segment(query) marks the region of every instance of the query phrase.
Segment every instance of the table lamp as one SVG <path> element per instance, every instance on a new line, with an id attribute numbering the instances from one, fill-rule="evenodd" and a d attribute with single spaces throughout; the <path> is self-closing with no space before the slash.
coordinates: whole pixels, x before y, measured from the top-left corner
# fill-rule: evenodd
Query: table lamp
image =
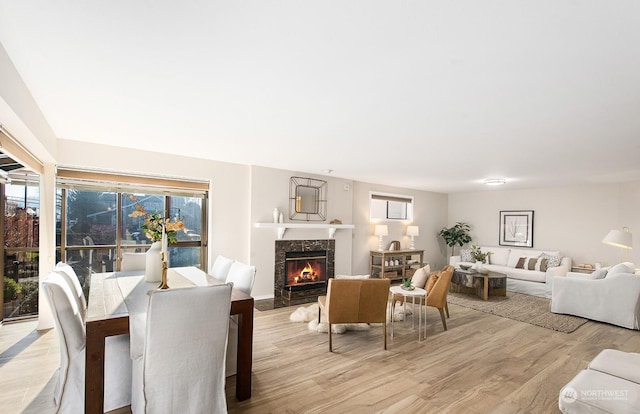
<path id="1" fill-rule="evenodd" d="M 383 236 L 387 236 L 388 234 L 388 229 L 387 225 L 376 225 L 375 228 L 375 235 L 380 237 L 379 238 L 379 246 L 378 250 L 383 252 Z"/>
<path id="2" fill-rule="evenodd" d="M 622 248 L 626 250 L 626 261 L 629 262 L 629 250 L 632 249 L 632 234 L 627 226 L 622 228 L 624 229 L 620 230 L 614 229 L 609 232 L 602 241 L 602 243 L 613 246 Z"/>
<path id="3" fill-rule="evenodd" d="M 407 235 L 411 237 L 410 247 L 408 248 L 412 249 L 415 249 L 414 237 L 419 236 L 419 227 L 417 226 L 407 226 Z"/>

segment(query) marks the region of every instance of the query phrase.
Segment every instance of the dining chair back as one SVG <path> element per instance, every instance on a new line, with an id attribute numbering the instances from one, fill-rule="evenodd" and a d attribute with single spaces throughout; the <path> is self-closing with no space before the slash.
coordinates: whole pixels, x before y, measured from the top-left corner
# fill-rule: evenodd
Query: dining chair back
<path id="1" fill-rule="evenodd" d="M 146 253 L 132 252 L 123 252 L 120 266 L 121 266 L 120 271 L 126 271 L 145 270 L 146 264 Z"/>
<path id="2" fill-rule="evenodd" d="M 251 294 L 252 289 L 255 279 L 256 267 L 235 261 L 231 265 L 225 281 L 227 283 L 233 283 L 233 288 L 240 290 L 249 295 Z"/>
<path id="3" fill-rule="evenodd" d="M 133 361 L 133 381 L 132 414 L 145 413 L 161 414 L 166 413 L 226 413 L 225 380 L 225 356 L 231 299 L 231 285 L 225 284 L 151 291 L 149 296 L 143 353 Z"/>
<path id="4" fill-rule="evenodd" d="M 220 281 L 225 282 L 228 274 L 229 270 L 234 262 L 234 260 L 223 256 L 219 254 L 210 269 L 209 274 Z"/>
<path id="5" fill-rule="evenodd" d="M 54 402 L 57 408 L 56 413 L 69 414 L 84 412 L 84 395 L 86 334 L 85 327 L 73 290 L 65 279 L 62 272 L 53 271 L 42 282 L 43 290 L 51 309 L 59 339 L 60 359 L 60 365 L 56 373 L 56 384 L 54 390 Z M 104 412 L 111 411 L 129 405 L 131 401 L 131 365 L 128 335 L 113 337 L 107 337 L 105 343 L 105 369 Z"/>
<path id="6" fill-rule="evenodd" d="M 69 287 L 71 291 L 73 298 L 76 302 L 83 324 L 86 319 L 87 302 L 83 290 L 76 273 L 72 267 L 68 264 L 63 262 L 58 262 L 53 270 L 61 275 Z"/>

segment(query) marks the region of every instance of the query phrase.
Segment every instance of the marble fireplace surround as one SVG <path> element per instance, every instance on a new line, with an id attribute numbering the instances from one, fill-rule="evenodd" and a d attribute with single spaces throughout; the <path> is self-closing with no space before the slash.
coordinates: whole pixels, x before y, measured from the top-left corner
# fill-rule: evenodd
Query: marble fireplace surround
<path id="1" fill-rule="evenodd" d="M 326 281 L 335 276 L 335 239 L 325 239 L 321 240 L 275 240 L 274 288 L 274 307 L 280 307 L 293 305 L 301 303 L 316 302 L 317 296 L 326 294 L 326 284 L 321 288 L 312 289 L 304 291 L 293 292 L 294 298 L 286 295 L 290 292 L 285 292 L 286 276 L 286 254 L 289 252 L 315 252 L 322 251 L 326 252 Z"/>

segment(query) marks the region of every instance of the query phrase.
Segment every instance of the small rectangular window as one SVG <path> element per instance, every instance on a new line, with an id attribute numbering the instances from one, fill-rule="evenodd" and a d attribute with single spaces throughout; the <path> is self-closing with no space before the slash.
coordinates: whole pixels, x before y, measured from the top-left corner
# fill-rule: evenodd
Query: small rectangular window
<path id="1" fill-rule="evenodd" d="M 372 193 L 370 195 L 370 221 L 381 220 L 413 220 L 413 197 L 401 195 L 381 193 Z"/>

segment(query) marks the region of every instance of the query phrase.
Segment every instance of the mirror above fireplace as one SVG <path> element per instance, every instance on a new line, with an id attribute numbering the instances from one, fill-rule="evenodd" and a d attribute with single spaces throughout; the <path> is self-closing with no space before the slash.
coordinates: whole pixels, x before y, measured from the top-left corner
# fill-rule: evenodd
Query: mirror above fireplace
<path id="1" fill-rule="evenodd" d="M 324 221 L 326 218 L 326 210 L 327 198 L 326 200 L 327 185 L 327 181 L 303 177 L 297 177 L 295 176 L 290 178 L 290 213 L 289 217 L 291 220 L 314 221 Z"/>

